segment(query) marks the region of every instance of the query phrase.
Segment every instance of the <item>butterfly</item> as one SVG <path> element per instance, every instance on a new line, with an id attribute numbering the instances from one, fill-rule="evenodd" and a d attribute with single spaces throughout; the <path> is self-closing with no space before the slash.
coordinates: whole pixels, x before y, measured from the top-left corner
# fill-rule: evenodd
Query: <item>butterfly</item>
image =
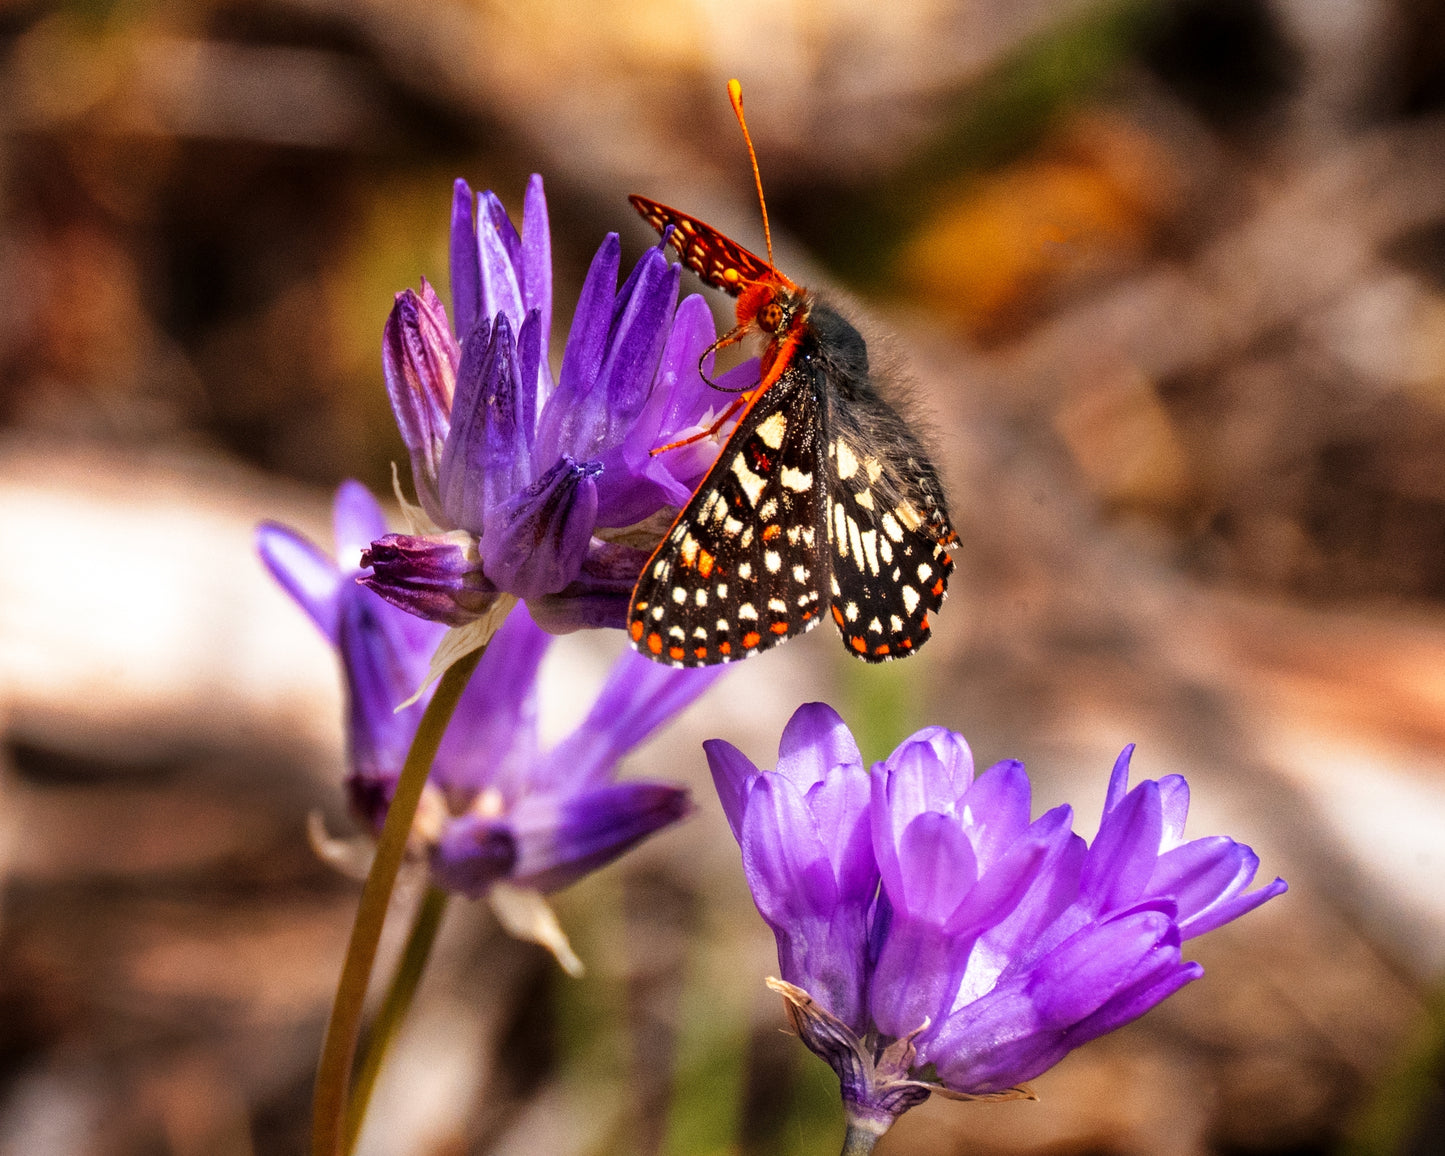
<path id="1" fill-rule="evenodd" d="M 874 663 L 911 654 L 931 636 L 929 616 L 943 603 L 957 539 L 947 515 L 941 481 L 915 433 L 875 389 L 864 338 L 832 305 L 777 272 L 763 203 L 766 261 L 698 219 L 636 194 L 630 202 L 704 282 L 737 297 L 737 326 L 712 348 L 730 344 L 757 330 L 766 337 L 759 382 L 727 409 L 709 433 L 739 414 L 720 454 L 641 571 L 629 607 L 628 632 L 638 651 L 675 666 L 698 667 L 734 661 L 770 648 L 832 616 L 849 654 Z M 734 79 L 727 91 L 743 130 L 762 204 L 761 180 L 741 104 L 741 88 Z"/>

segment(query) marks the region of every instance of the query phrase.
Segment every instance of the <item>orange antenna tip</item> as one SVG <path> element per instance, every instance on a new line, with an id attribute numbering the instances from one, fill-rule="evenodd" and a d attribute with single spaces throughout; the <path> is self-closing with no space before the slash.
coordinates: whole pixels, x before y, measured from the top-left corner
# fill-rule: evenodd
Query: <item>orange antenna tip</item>
<path id="1" fill-rule="evenodd" d="M 759 169 L 754 148 L 744 115 L 741 84 L 736 78 L 727 81 L 727 89 L 729 100 L 742 130 L 754 177 L 762 218 L 769 264 L 775 275 L 777 271 L 773 256 L 770 229 Z"/>

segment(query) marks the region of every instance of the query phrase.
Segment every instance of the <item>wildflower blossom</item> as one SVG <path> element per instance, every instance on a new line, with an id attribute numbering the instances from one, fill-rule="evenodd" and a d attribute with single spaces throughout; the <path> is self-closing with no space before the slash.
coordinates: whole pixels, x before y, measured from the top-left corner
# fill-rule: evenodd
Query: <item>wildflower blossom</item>
<path id="1" fill-rule="evenodd" d="M 550 751 L 540 748 L 537 729 L 537 671 L 552 640 L 518 606 L 498 630 L 466 688 L 438 752 L 413 832 L 413 846 L 428 859 L 436 883 L 476 898 L 500 884 L 543 893 L 559 889 L 615 858 L 647 836 L 684 816 L 691 809 L 685 789 L 661 783 L 613 781 L 618 762 L 630 749 L 700 695 L 714 681 L 711 673 L 665 669 L 629 652 L 614 667 L 596 703 L 578 728 Z M 378 832 L 429 693 L 397 711 L 422 681 L 429 658 L 446 627 L 401 611 L 355 581 L 360 550 L 386 530 L 380 509 L 365 487 L 349 482 L 339 491 L 335 508 L 337 562 L 295 532 L 270 523 L 258 531 L 258 547 L 266 566 L 339 652 L 348 690 L 350 769 L 347 784 L 353 809 Z"/>
<path id="2" fill-rule="evenodd" d="M 1060 807 L 1031 822 L 1029 781 L 1020 762 L 1004 761 L 975 776 L 971 752 L 962 736 L 939 727 L 919 731 L 869 771 L 842 719 L 821 703 L 798 710 L 783 733 L 776 770 L 760 771 L 731 745 L 716 739 L 706 745 L 709 763 L 759 911 L 775 933 L 788 1012 L 804 1041 L 838 1072 L 851 1130 L 877 1138 L 901 1113 L 934 1093 L 966 1098 L 1028 1095 L 1021 1086 L 1080 1045 L 1129 1022 L 1202 973 L 1199 964 L 1182 960 L 1180 942 L 1227 923 L 1287 889 L 1281 879 L 1250 892 L 1259 861 L 1250 848 L 1223 836 L 1185 841 L 1188 784 L 1177 774 L 1127 787 L 1132 746 L 1122 752 L 1110 778 L 1103 820 L 1092 846 L 1072 831 L 1071 808 Z"/>
<path id="3" fill-rule="evenodd" d="M 419 505 L 436 530 L 384 536 L 367 552 L 365 582 L 395 604 L 426 618 L 456 626 L 478 620 L 505 593 L 529 602 L 535 619 L 553 631 L 624 623 L 630 590 L 662 528 L 628 534 L 659 510 L 684 504 L 717 451 L 710 438 L 653 457 L 652 449 L 708 428 L 719 396 L 701 377 L 698 360 L 717 338 L 712 318 L 701 296 L 676 302 L 681 267 L 667 262 L 661 245 L 646 251 L 619 290 L 620 242 L 614 233 L 605 238 L 587 273 L 554 387 L 546 355 L 551 317 L 550 241 L 541 179 L 534 175 L 527 190 L 520 234 L 494 194 L 455 184 L 451 237 L 452 318 L 429 285 L 399 294 L 384 333 L 383 358 L 388 391 L 409 454 Z M 754 363 L 724 375 L 727 384 L 757 374 Z"/>

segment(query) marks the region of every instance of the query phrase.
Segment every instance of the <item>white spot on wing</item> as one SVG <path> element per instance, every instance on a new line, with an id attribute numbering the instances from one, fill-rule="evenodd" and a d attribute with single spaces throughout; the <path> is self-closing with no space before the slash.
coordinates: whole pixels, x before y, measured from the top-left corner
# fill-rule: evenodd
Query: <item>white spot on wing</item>
<path id="1" fill-rule="evenodd" d="M 770 573 L 777 573 L 781 568 L 781 555 L 776 551 L 769 550 L 765 552 L 764 557 L 765 566 Z"/>
<path id="2" fill-rule="evenodd" d="M 750 603 L 742 603 L 738 609 L 738 617 L 745 620 L 756 621 L 758 616 L 755 607 Z"/>
<path id="3" fill-rule="evenodd" d="M 877 532 L 871 529 L 861 535 L 864 550 L 870 570 L 876 576 L 879 572 L 879 563 L 876 545 L 877 541 Z"/>
<path id="4" fill-rule="evenodd" d="M 780 447 L 787 428 L 787 419 L 783 412 L 779 411 L 771 414 L 759 424 L 756 431 L 759 437 L 769 448 L 776 450 Z"/>
<path id="5" fill-rule="evenodd" d="M 917 591 L 911 586 L 905 585 L 899 589 L 907 611 L 910 615 L 913 613 L 920 601 L 920 597 Z"/>
<path id="6" fill-rule="evenodd" d="M 795 492 L 802 493 L 809 491 L 812 486 L 812 473 L 799 470 L 792 467 L 784 467 L 780 473 L 781 484 L 786 488 Z"/>
<path id="7" fill-rule="evenodd" d="M 855 565 L 860 572 L 864 571 L 865 563 L 862 541 L 857 522 L 849 517 L 847 521 L 848 540 Z"/>
<path id="8" fill-rule="evenodd" d="M 731 468 L 751 505 L 755 507 L 766 484 L 766 480 L 753 472 L 744 460 L 741 453 L 734 457 Z"/>
<path id="9" fill-rule="evenodd" d="M 838 475 L 841 479 L 845 480 L 851 477 L 857 472 L 859 465 L 858 458 L 848 444 L 840 440 L 836 442 L 837 469 Z"/>

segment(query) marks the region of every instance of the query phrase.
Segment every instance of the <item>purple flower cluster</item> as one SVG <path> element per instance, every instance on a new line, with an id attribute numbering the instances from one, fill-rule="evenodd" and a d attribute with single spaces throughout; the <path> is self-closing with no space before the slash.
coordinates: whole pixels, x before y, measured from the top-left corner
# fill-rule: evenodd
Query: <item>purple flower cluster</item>
<path id="1" fill-rule="evenodd" d="M 519 605 L 497 631 L 458 704 L 432 770 L 413 833 L 440 886 L 476 897 L 501 881 L 545 893 L 564 887 L 690 811 L 686 789 L 662 783 L 613 781 L 618 762 L 626 753 L 710 686 L 716 673 L 667 669 L 628 651 L 617 663 L 581 726 L 550 751 L 540 748 L 537 726 L 537 673 L 551 640 Z M 379 831 L 429 694 L 397 711 L 421 683 L 445 627 L 401 611 L 355 581 L 360 551 L 387 531 L 380 508 L 365 487 L 349 482 L 340 489 L 335 506 L 336 562 L 291 529 L 267 523 L 257 533 L 264 564 L 339 652 L 347 686 L 350 758 L 347 788 L 354 808 L 368 825 Z"/>
<path id="2" fill-rule="evenodd" d="M 711 314 L 699 295 L 676 303 L 681 268 L 665 259 L 663 243 L 647 251 L 619 289 L 620 244 L 616 233 L 605 238 L 586 276 L 555 385 L 547 361 L 552 305 L 550 242 L 541 178 L 534 175 L 527 190 L 520 234 L 495 195 L 456 182 L 451 231 L 452 320 L 429 285 L 399 294 L 383 335 L 386 385 L 411 461 L 418 502 L 437 532 L 386 535 L 372 545 L 363 562 L 373 570 L 362 580 L 394 604 L 433 621 L 461 626 L 480 617 L 505 593 L 527 601 L 536 620 L 554 633 L 590 626 L 623 626 L 631 588 L 664 526 L 654 527 L 646 544 L 625 532 L 663 509 L 683 505 L 717 452 L 710 438 L 653 457 L 652 449 L 708 428 L 719 397 L 699 373 L 699 359 L 717 339 Z M 724 376 L 745 386 L 757 365 L 751 362 Z"/>
<path id="3" fill-rule="evenodd" d="M 1132 746 L 1121 753 L 1110 778 L 1102 824 L 1091 846 L 1073 832 L 1071 808 L 1061 806 L 1032 821 L 1030 783 L 1020 762 L 1004 761 L 977 775 L 964 737 L 942 728 L 926 728 L 901 744 L 886 761 L 866 769 L 850 732 L 831 707 L 811 703 L 797 710 L 782 737 L 776 771 L 761 771 L 726 741 L 707 743 L 708 760 L 758 908 L 776 936 L 785 997 L 804 1041 L 838 1071 L 851 1125 L 880 1134 L 903 1111 L 935 1092 L 966 1096 L 1008 1095 L 1080 1045 L 1136 1018 L 1203 972 L 1181 958 L 1181 942 L 1237 918 L 1287 889 L 1280 878 L 1250 893 L 1259 860 L 1249 848 L 1223 836 L 1185 841 L 1188 786 L 1177 774 L 1127 787 Z"/>

